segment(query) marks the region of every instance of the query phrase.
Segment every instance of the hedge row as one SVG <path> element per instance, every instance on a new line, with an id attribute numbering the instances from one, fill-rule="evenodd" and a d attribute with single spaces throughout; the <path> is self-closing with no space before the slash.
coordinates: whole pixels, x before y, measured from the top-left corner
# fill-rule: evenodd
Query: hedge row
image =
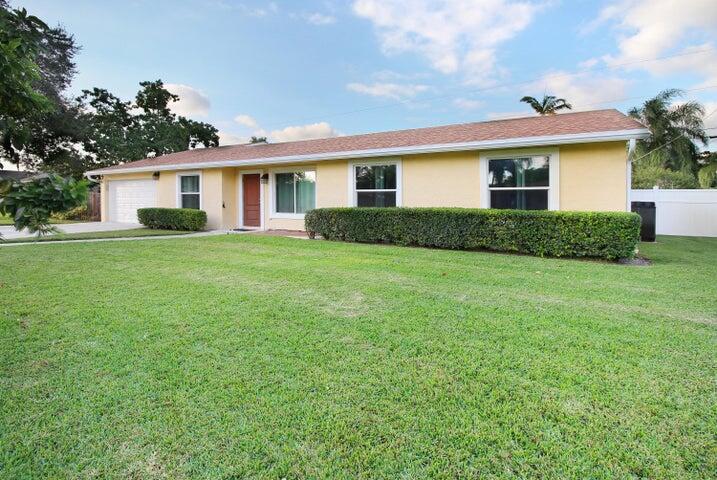
<path id="1" fill-rule="evenodd" d="M 203 230 L 207 221 L 207 216 L 206 212 L 202 210 L 181 208 L 142 208 L 137 210 L 138 219 L 140 223 L 150 228 L 157 229 L 179 230 L 196 231 Z"/>
<path id="2" fill-rule="evenodd" d="M 456 249 L 485 249 L 508 252 L 516 252 L 540 256 L 567 257 L 591 257 L 609 259 L 630 258 L 634 256 L 639 238 L 640 218 L 637 214 L 624 212 L 579 212 L 444 208 L 323 208 L 309 211 L 305 217 L 305 227 L 310 236 L 318 234 L 326 239 L 370 243 L 388 243 L 400 245 Z"/>

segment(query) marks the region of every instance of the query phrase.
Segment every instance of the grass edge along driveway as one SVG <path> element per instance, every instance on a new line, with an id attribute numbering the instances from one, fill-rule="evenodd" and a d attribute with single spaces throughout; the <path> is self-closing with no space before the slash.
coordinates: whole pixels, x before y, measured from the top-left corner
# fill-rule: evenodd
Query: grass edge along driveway
<path id="1" fill-rule="evenodd" d="M 716 315 L 717 239 L 659 238 L 658 244 L 640 246 L 654 264 L 648 267 L 510 255 L 351 244 L 246 235 L 231 235 L 166 241 L 63 244 L 51 249 L 20 247 L 0 252 L 0 478 L 461 478 L 714 478 L 717 470 Z"/>
<path id="2" fill-rule="evenodd" d="M 115 230 L 95 232 L 67 233 L 60 233 L 39 237 L 28 237 L 0 240 L 0 246 L 4 244 L 46 242 L 76 240 L 111 239 L 164 236 L 183 235 L 196 232 L 142 228 L 134 228 L 136 229 Z"/>

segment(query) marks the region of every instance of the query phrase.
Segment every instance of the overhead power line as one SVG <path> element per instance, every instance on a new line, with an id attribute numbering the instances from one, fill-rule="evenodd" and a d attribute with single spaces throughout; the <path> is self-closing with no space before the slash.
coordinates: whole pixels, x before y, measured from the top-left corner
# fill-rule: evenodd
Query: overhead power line
<path id="1" fill-rule="evenodd" d="M 480 88 L 461 91 L 455 91 L 451 93 L 417 99 L 410 99 L 398 100 L 394 102 L 324 115 L 292 120 L 288 122 L 294 124 L 321 120 L 382 109 L 408 104 L 416 100 L 427 102 L 454 97 L 461 95 L 472 94 L 506 88 L 528 85 L 544 80 L 567 77 L 607 70 L 613 70 L 622 67 L 633 65 L 701 54 L 709 52 L 717 51 L 717 47 L 713 47 L 689 52 L 645 59 L 636 60 L 591 68 L 586 68 L 570 72 L 551 74 L 549 73 L 533 79 L 517 82 L 498 84 Z M 268 130 L 285 126 L 286 122 L 281 125 L 277 124 L 263 127 Z M 701 89 L 717 88 L 717 86 L 710 86 Z M 603 103 L 613 103 L 611 102 L 599 102 Z M 688 91 L 701 90 L 694 89 Z"/>

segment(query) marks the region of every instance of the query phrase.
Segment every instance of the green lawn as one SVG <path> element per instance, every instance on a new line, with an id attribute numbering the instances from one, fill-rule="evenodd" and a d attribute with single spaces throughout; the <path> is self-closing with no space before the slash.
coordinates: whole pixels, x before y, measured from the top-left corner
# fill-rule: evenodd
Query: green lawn
<path id="1" fill-rule="evenodd" d="M 40 237 L 9 239 L 5 240 L 4 243 L 22 243 L 45 242 L 73 240 L 103 239 L 140 237 L 163 236 L 180 235 L 194 232 L 171 230 L 152 229 L 144 228 L 136 228 L 134 229 L 117 230 L 111 231 L 75 233 L 69 234 L 61 233 Z"/>
<path id="2" fill-rule="evenodd" d="M 0 226 L 11 225 L 14 223 L 12 217 L 0 214 Z M 51 218 L 51 224 L 59 224 L 76 223 L 81 222 L 76 220 L 65 220 L 61 219 Z"/>
<path id="3" fill-rule="evenodd" d="M 658 244 L 641 246 L 655 264 L 646 267 L 509 255 L 348 244 L 248 235 L 230 235 L 170 240 L 88 243 L 0 248 L 0 478 L 349 478 L 665 478 L 717 479 L 717 239 L 660 238 Z"/>

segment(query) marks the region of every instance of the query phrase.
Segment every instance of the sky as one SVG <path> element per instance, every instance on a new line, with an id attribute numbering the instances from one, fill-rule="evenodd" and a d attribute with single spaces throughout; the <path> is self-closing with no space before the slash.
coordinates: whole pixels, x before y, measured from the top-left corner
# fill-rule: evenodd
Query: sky
<path id="1" fill-rule="evenodd" d="M 134 98 L 140 81 L 160 79 L 182 99 L 172 107 L 176 112 L 218 127 L 221 145 L 246 142 L 251 135 L 267 136 L 273 142 L 486 120 L 532 114 L 519 100 L 523 95 L 541 96 L 546 93 L 565 98 L 578 110 L 617 108 L 624 112 L 666 88 L 686 89 L 685 99 L 704 102 L 708 114 L 717 110 L 717 5 L 714 0 L 619 0 L 615 1 L 559 0 L 402 0 L 308 1 L 154 0 L 94 1 L 28 0 L 10 2 L 14 8 L 23 7 L 49 24 L 65 26 L 82 48 L 77 58 L 78 73 L 71 88 L 72 95 L 94 86 L 105 88 L 124 99 Z M 716 112 L 705 123 L 717 128 Z"/>

